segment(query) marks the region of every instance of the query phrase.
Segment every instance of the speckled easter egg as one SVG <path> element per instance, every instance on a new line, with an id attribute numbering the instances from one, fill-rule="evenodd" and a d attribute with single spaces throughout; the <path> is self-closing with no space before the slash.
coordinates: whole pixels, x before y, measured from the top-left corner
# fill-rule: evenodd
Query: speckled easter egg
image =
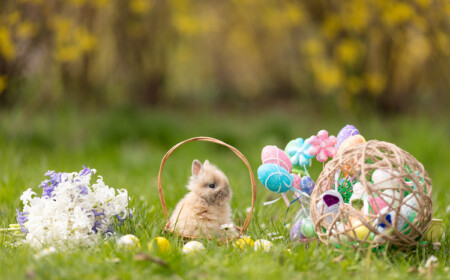
<path id="1" fill-rule="evenodd" d="M 348 138 L 351 136 L 358 135 L 360 134 L 358 130 L 355 126 L 351 125 L 346 125 L 345 127 L 341 129 L 337 136 L 337 144 L 334 146 L 338 149 L 341 144 Z"/>
<path id="2" fill-rule="evenodd" d="M 292 170 L 292 165 L 290 160 L 286 153 L 282 150 L 275 146 L 270 146 L 270 145 L 264 147 L 261 154 L 262 163 L 265 164 L 275 164 L 280 166 L 287 170 L 290 173 Z"/>
<path id="3" fill-rule="evenodd" d="M 290 231 L 290 240 L 293 241 L 301 239 L 306 239 L 306 238 L 305 234 L 304 236 L 301 230 L 301 226 L 303 222 L 303 219 L 301 219 L 293 225 Z"/>
<path id="4" fill-rule="evenodd" d="M 357 134 L 359 135 L 354 135 L 347 138 L 341 143 L 338 149 L 338 152 L 336 153 L 340 153 L 349 148 L 366 142 L 365 138 L 361 135 Z"/>
<path id="5" fill-rule="evenodd" d="M 273 192 L 279 193 L 283 193 L 287 191 L 291 188 L 293 179 L 286 169 L 278 165 L 274 164 L 264 164 L 259 167 L 257 172 L 258 174 L 258 178 L 264 186 Z"/>
<path id="6" fill-rule="evenodd" d="M 376 169 L 373 173 L 372 175 L 373 187 L 379 189 L 395 189 L 400 188 L 402 184 L 401 180 L 396 177 L 400 174 L 396 171 L 395 171 L 384 169 Z"/>
<path id="7" fill-rule="evenodd" d="M 313 180 L 308 176 L 305 176 L 301 178 L 300 186 L 301 190 L 309 195 L 311 195 L 314 189 L 315 184 Z"/>
<path id="8" fill-rule="evenodd" d="M 291 173 L 292 180 L 293 178 L 292 187 L 294 188 L 300 191 L 301 191 L 301 177 L 298 175 L 293 173 L 292 175 Z"/>

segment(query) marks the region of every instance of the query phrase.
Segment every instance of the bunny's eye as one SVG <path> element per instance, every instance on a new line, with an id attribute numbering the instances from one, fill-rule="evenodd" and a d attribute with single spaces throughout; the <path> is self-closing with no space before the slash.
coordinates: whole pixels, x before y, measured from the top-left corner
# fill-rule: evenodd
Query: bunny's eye
<path id="1" fill-rule="evenodd" d="M 208 187 L 213 189 L 217 186 L 215 184 L 209 184 Z"/>

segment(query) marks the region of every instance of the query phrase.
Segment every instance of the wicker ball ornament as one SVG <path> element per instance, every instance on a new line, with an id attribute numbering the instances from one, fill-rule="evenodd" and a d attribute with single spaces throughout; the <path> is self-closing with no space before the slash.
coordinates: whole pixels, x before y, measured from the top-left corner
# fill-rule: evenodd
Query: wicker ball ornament
<path id="1" fill-rule="evenodd" d="M 346 244 L 352 246 L 368 245 L 375 246 L 386 244 L 402 247 L 417 245 L 432 220 L 432 188 L 431 181 L 422 164 L 407 152 L 391 143 L 374 140 L 357 145 L 340 152 L 330 161 L 326 164 L 317 181 L 311 199 L 311 217 L 320 240 L 327 244 Z M 327 207 L 326 195 L 333 191 L 337 192 L 343 184 L 356 186 L 353 193 L 357 198 L 348 203 L 339 202 L 331 207 Z"/>

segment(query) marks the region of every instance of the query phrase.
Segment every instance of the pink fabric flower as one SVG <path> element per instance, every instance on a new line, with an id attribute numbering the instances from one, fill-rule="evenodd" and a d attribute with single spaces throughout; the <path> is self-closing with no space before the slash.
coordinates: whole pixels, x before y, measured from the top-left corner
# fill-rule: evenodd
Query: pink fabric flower
<path id="1" fill-rule="evenodd" d="M 316 155 L 317 160 L 321 162 L 327 161 L 328 157 L 333 158 L 336 154 L 338 150 L 334 147 L 337 142 L 337 137 L 333 136 L 328 137 L 328 133 L 325 129 L 318 132 L 317 136 L 312 136 L 307 140 L 311 146 L 308 150 L 308 153 L 312 155 Z"/>

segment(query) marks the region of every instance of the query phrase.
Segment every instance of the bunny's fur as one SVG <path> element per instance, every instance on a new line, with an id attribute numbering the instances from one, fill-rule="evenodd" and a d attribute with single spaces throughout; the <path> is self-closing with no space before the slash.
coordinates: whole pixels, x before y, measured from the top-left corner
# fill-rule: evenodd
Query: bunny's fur
<path id="1" fill-rule="evenodd" d="M 207 160 L 203 165 L 197 160 L 194 160 L 192 167 L 192 175 L 187 187 L 190 191 L 183 199 L 179 201 L 170 219 L 170 223 L 171 229 L 189 236 L 194 236 L 221 237 L 236 233 L 233 226 L 226 232 L 220 226 L 224 224 L 232 224 L 231 217 L 231 208 L 229 204 L 232 194 L 228 180 L 225 174 Z"/>

